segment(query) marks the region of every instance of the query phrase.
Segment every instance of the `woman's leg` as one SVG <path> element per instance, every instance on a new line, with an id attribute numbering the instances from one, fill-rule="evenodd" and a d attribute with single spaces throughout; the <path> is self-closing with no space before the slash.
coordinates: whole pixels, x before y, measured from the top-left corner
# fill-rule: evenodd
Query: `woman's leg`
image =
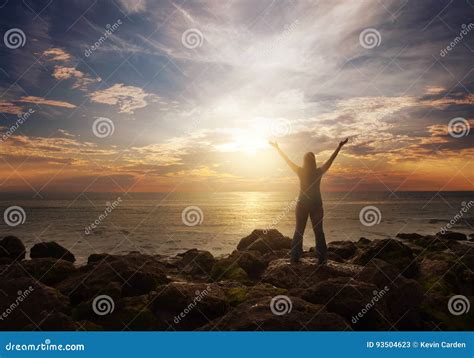
<path id="1" fill-rule="evenodd" d="M 302 248 L 303 241 L 303 237 L 308 217 L 308 211 L 306 207 L 302 204 L 298 203 L 295 210 L 296 214 L 296 226 L 292 242 L 291 257 L 291 262 L 298 262 L 302 254 L 303 249 Z"/>
<path id="2" fill-rule="evenodd" d="M 322 208 L 311 209 L 310 216 L 314 233 L 316 241 L 316 254 L 318 258 L 320 263 L 325 263 L 327 258 L 327 247 L 325 239 L 325 235 L 323 229 L 323 221 L 324 213 Z"/>

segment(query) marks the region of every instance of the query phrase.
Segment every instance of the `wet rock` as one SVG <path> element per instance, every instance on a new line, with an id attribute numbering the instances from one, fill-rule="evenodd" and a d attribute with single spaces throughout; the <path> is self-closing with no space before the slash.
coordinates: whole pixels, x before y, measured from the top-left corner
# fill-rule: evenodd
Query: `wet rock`
<path id="1" fill-rule="evenodd" d="M 224 316 L 213 321 L 200 329 L 203 330 L 246 331 L 262 330 L 267 331 L 296 331 L 300 330 L 304 331 L 311 330 L 319 331 L 330 330 L 347 330 L 351 328 L 342 317 L 334 313 L 326 311 L 322 305 L 316 305 L 303 300 L 301 298 L 290 296 L 284 296 L 287 298 L 279 298 L 273 305 L 275 311 L 279 313 L 286 313 L 280 315 L 273 313 L 270 307 L 273 296 L 268 296 L 249 300 L 237 306 Z"/>
<path id="2" fill-rule="evenodd" d="M 120 296 L 125 297 L 142 295 L 150 292 L 155 289 L 158 285 L 169 282 L 164 270 L 164 265 L 158 261 L 158 259 L 152 256 L 136 253 L 121 256 L 107 255 L 100 258 L 96 256 L 89 260 L 89 264 L 78 269 L 77 273 L 60 283 L 57 287 L 63 294 L 68 295 L 73 303 L 76 304 L 82 301 L 88 301 L 99 294 L 103 294 L 106 288 L 115 292 L 117 287 L 120 291 Z"/>
<path id="3" fill-rule="evenodd" d="M 255 230 L 248 236 L 241 239 L 237 247 L 237 249 L 241 251 L 246 250 L 255 250 L 260 252 L 263 254 L 274 251 L 287 249 L 287 250 L 291 249 L 291 240 L 287 237 L 283 236 L 280 232 L 275 229 L 267 230 Z"/>
<path id="4" fill-rule="evenodd" d="M 43 242 L 36 244 L 31 248 L 30 253 L 30 258 L 44 258 L 48 257 L 53 258 L 60 259 L 72 262 L 75 262 L 75 258 L 73 254 L 68 250 L 57 243 L 53 241 L 51 242 Z"/>
<path id="5" fill-rule="evenodd" d="M 337 313 L 351 323 L 353 329 L 358 330 L 387 330 L 391 328 L 385 318 L 387 315 L 387 309 L 383 297 L 386 291 L 380 291 L 376 285 L 355 280 L 348 277 L 339 277 L 320 282 L 308 289 L 303 293 L 302 298 L 313 303 L 325 305 L 328 311 Z"/>
<path id="6" fill-rule="evenodd" d="M 348 259 L 350 258 L 356 253 L 357 247 L 355 243 L 350 241 L 333 241 L 328 244 L 328 252 L 332 252 L 344 259 Z"/>
<path id="7" fill-rule="evenodd" d="M 395 236 L 403 240 L 416 240 L 424 238 L 422 237 L 424 236 L 416 233 L 399 233 Z"/>
<path id="8" fill-rule="evenodd" d="M 25 254 L 26 252 L 25 247 L 21 240 L 14 236 L 5 236 L 0 242 L 0 258 L 15 260 L 19 261 L 25 258 Z"/>
<path id="9" fill-rule="evenodd" d="M 182 258 L 178 265 L 182 272 L 192 275 L 209 275 L 211 271 L 212 267 L 215 262 L 215 260 L 213 256 L 210 252 L 196 249 L 192 249 L 178 255 L 182 257 Z"/>
<path id="10" fill-rule="evenodd" d="M 5 279 L 0 280 L 0 312 L 2 312 L 2 318 L 0 321 L 0 329 L 5 330 L 18 330 L 27 329 L 32 324 L 36 326 L 41 324 L 49 315 L 61 313 L 67 316 L 70 314 L 69 304 L 69 300 L 59 292 L 53 288 L 44 285 L 36 280 L 29 277 L 19 277 L 21 278 Z"/>
<path id="11" fill-rule="evenodd" d="M 317 265 L 315 258 L 302 258 L 298 264 L 293 264 L 287 259 L 281 259 L 272 261 L 263 274 L 262 280 L 281 288 L 306 288 L 317 283 L 330 278 L 343 277 L 351 277 L 358 273 L 363 268 L 356 265 L 328 261 L 328 265 Z"/>
<path id="12" fill-rule="evenodd" d="M 27 273 L 46 285 L 53 286 L 73 275 L 77 270 L 71 262 L 52 258 L 40 258 L 42 259 L 25 260 L 18 264 L 27 272 Z"/>
<path id="13" fill-rule="evenodd" d="M 360 265 L 365 265 L 375 258 L 381 259 L 396 266 L 402 273 L 405 277 L 414 277 L 418 271 L 418 266 L 411 249 L 399 241 L 392 239 L 385 239 L 381 240 L 374 240 L 359 254 L 354 258 L 353 262 Z"/>
<path id="14" fill-rule="evenodd" d="M 452 240 L 463 241 L 467 240 L 467 236 L 465 234 L 457 232 L 447 231 L 445 232 L 438 232 L 436 235 L 437 237 L 448 240 Z"/>
<path id="15" fill-rule="evenodd" d="M 229 308 L 224 291 L 217 284 L 207 284 L 178 282 L 174 282 L 157 288 L 156 293 L 150 300 L 151 304 L 151 309 L 164 329 L 185 330 L 195 329 L 204 325 L 214 318 L 219 317 L 225 314 Z"/>

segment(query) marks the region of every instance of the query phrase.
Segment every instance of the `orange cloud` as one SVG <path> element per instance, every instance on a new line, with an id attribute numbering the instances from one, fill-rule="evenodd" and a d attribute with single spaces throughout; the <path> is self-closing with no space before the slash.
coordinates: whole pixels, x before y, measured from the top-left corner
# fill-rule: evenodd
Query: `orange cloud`
<path id="1" fill-rule="evenodd" d="M 65 51 L 59 48 L 51 48 L 43 52 L 43 56 L 48 57 L 49 60 L 54 61 L 67 61 L 71 60 L 71 55 Z"/>
<path id="2" fill-rule="evenodd" d="M 45 105 L 58 107 L 67 108 L 71 109 L 76 108 L 76 105 L 66 102 L 62 101 L 50 100 L 40 97 L 32 96 L 25 96 L 16 101 L 20 102 L 31 103 L 41 105 Z"/>
<path id="3" fill-rule="evenodd" d="M 158 100 L 160 98 L 153 94 L 147 93 L 141 88 L 133 86 L 127 86 L 123 84 L 116 84 L 106 89 L 96 91 L 89 95 L 93 102 L 111 105 L 117 105 L 120 109 L 119 113 L 124 113 L 133 114 L 135 109 L 146 107 L 148 104 L 147 99 L 154 101 Z"/>
<path id="4" fill-rule="evenodd" d="M 22 112 L 22 108 L 19 106 L 13 103 L 8 101 L 0 100 L 0 113 L 5 113 L 12 114 L 16 115 L 21 113 Z"/>

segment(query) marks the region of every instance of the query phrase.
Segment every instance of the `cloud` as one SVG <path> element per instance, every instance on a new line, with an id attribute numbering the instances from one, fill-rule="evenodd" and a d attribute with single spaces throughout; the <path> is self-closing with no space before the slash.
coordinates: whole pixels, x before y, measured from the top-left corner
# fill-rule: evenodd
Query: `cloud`
<path id="1" fill-rule="evenodd" d="M 71 60 L 71 55 L 62 49 L 58 48 L 51 48 L 43 52 L 43 56 L 47 57 L 49 60 L 54 61 L 59 61 L 66 62 Z"/>
<path id="2" fill-rule="evenodd" d="M 147 99 L 154 101 L 158 100 L 160 98 L 154 94 L 146 93 L 143 89 L 133 86 L 127 86 L 123 84 L 116 84 L 104 90 L 99 90 L 90 94 L 90 97 L 93 102 L 111 105 L 115 105 L 119 107 L 121 113 L 133 114 L 135 109 L 143 108 L 148 105 Z"/>
<path id="3" fill-rule="evenodd" d="M 88 85 L 94 83 L 102 81 L 100 78 L 91 78 L 87 76 L 82 72 L 73 67 L 69 67 L 57 65 L 54 69 L 52 76 L 57 79 L 60 80 L 74 79 L 74 83 L 72 87 L 74 89 L 86 90 Z"/>
<path id="4" fill-rule="evenodd" d="M 119 0 L 119 3 L 126 12 L 130 14 L 131 13 L 137 13 L 142 12 L 146 10 L 147 1 L 145 0 Z"/>
<path id="5" fill-rule="evenodd" d="M 0 113 L 5 113 L 12 114 L 16 115 L 22 112 L 22 108 L 19 106 L 11 102 L 3 100 L 0 100 Z"/>
<path id="6" fill-rule="evenodd" d="M 41 97 L 31 96 L 25 96 L 15 101 L 19 102 L 30 103 L 41 105 L 45 105 L 59 107 L 71 109 L 76 108 L 76 105 L 67 102 L 54 100 L 49 100 Z"/>

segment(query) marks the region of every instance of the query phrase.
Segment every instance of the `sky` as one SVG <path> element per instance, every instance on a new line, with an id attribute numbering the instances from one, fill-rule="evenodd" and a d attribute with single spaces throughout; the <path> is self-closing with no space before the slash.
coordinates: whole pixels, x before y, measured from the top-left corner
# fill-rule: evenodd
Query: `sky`
<path id="1" fill-rule="evenodd" d="M 474 0 L 401 1 L 251 1 L 156 1 L 146 0 L 62 1 L 0 0 L 0 192 L 29 192 L 39 196 L 49 192 L 85 192 L 294 191 L 298 181 L 267 141 L 274 140 L 299 165 L 305 152 L 313 151 L 320 166 L 346 136 L 349 141 L 322 182 L 324 191 L 419 191 L 472 190 L 474 179 L 473 102 Z"/>

